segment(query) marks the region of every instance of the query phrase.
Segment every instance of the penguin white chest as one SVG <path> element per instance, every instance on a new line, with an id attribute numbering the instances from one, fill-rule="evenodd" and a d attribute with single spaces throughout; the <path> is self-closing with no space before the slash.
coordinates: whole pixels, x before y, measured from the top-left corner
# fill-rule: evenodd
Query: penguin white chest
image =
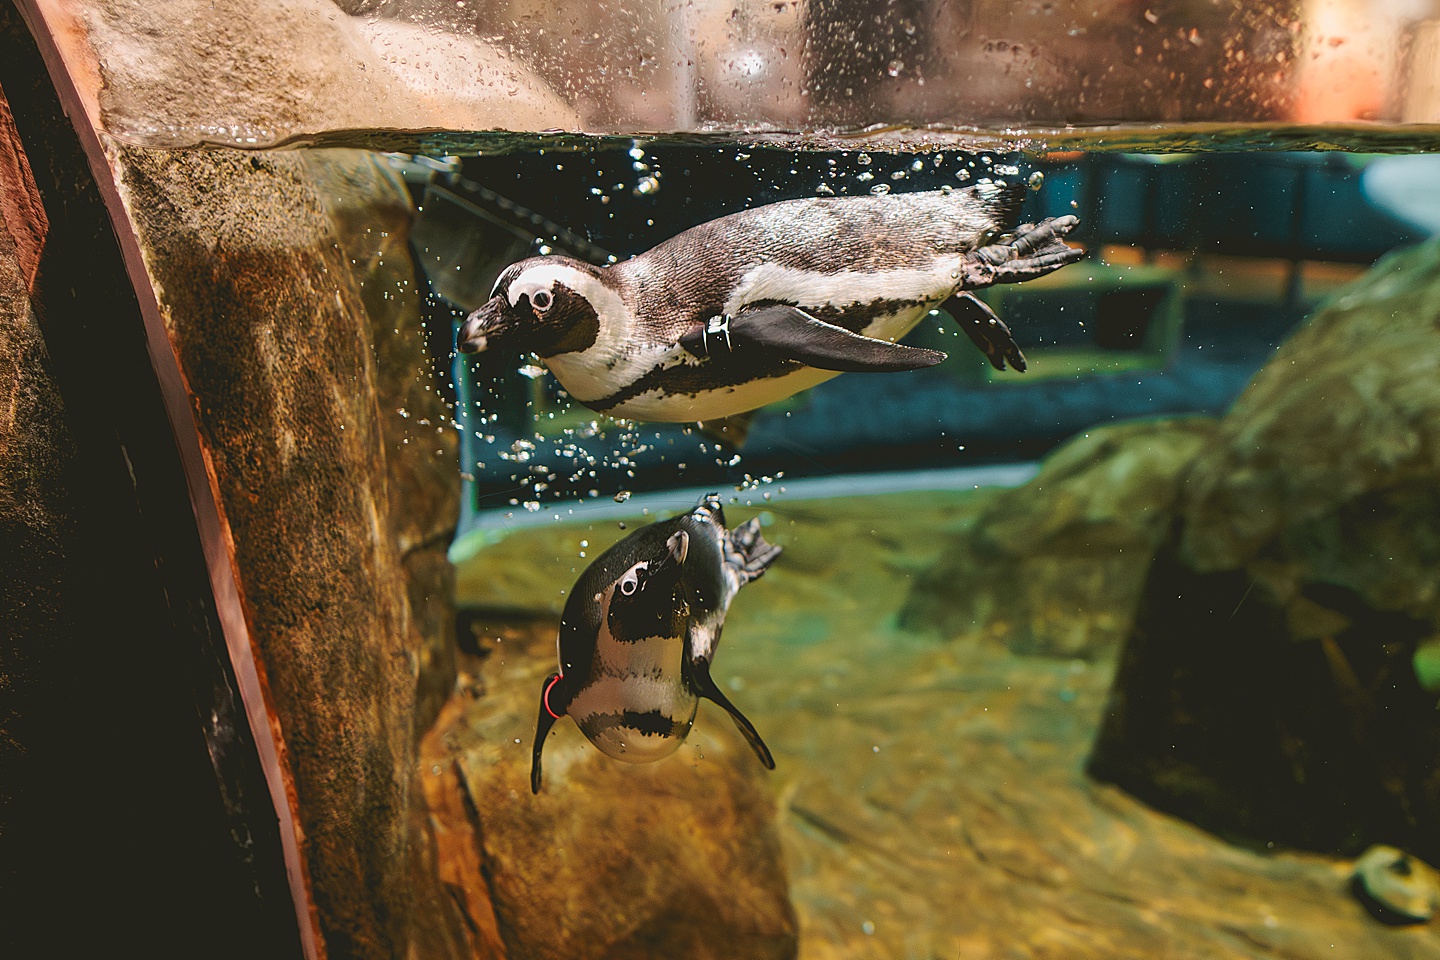
<path id="1" fill-rule="evenodd" d="M 685 641 L 683 637 L 655 637 L 633 642 L 619 642 L 602 632 L 597 644 L 591 679 L 577 694 L 567 710 L 595 746 L 612 758 L 637 763 L 651 762 L 674 752 L 688 735 L 698 709 L 698 700 L 683 679 L 682 666 Z"/>
<path id="2" fill-rule="evenodd" d="M 737 382 L 698 388 L 660 386 L 644 391 L 605 411 L 609 416 L 667 422 L 687 422 L 725 417 L 774 403 L 840 375 L 837 371 L 802 366 L 776 376 L 762 376 Z M 931 303 L 922 303 L 876 317 L 859 332 L 868 337 L 893 341 L 907 334 L 932 308 Z M 675 365 L 699 362 L 684 354 L 671 360 Z"/>

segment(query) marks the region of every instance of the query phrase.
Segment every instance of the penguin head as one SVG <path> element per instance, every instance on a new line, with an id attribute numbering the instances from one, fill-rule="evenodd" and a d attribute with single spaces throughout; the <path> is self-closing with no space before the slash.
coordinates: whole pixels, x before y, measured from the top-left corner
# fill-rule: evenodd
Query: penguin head
<path id="1" fill-rule="evenodd" d="M 611 584 L 605 627 L 613 641 L 628 643 L 655 637 L 673 637 L 681 634 L 688 613 L 680 587 L 690 543 L 689 534 L 681 528 L 662 541 L 656 541 Z"/>
<path id="2" fill-rule="evenodd" d="M 512 264 L 499 275 L 490 299 L 466 318 L 456 338 L 459 352 L 475 354 L 489 349 L 508 348 L 545 357 L 586 349 L 597 341 L 600 325 L 598 302 L 604 300 L 610 289 L 601 281 L 601 268 L 565 256 L 535 257 Z"/>

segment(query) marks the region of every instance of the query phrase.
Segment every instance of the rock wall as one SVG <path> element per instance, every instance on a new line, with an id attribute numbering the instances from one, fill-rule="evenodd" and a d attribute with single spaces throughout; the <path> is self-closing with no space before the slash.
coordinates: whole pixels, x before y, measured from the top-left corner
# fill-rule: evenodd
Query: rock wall
<path id="1" fill-rule="evenodd" d="M 1257 376 L 1195 460 L 1187 477 L 1177 516 L 1149 574 L 1089 770 L 1119 784 L 1156 805 L 1240 839 L 1355 853 L 1371 842 L 1392 842 L 1433 860 L 1440 854 L 1440 711 L 1417 679 L 1413 661 L 1418 644 L 1440 633 L 1440 314 L 1440 242 L 1432 241 L 1386 259 L 1307 322 Z"/>
<path id="2" fill-rule="evenodd" d="M 65 409 L 31 297 L 47 226 L 24 153 L 13 127 L 5 97 L 0 93 L 0 544 L 0 688 L 6 703 L 0 710 L 0 771 L 11 771 L 11 777 L 0 777 L 0 810 L 13 811 L 18 801 L 32 801 L 34 739 L 44 731 L 43 702 L 54 694 L 53 658 L 80 629 L 71 604 L 83 577 L 70 555 L 77 546 L 76 496 L 71 487 L 75 455 Z M 6 860 L 16 857 L 12 834 L 0 829 Z"/>
<path id="3" fill-rule="evenodd" d="M 442 558 L 457 512 L 456 439 L 424 348 L 416 281 L 404 243 L 410 207 L 403 186 L 375 155 L 345 151 L 257 155 L 221 152 L 158 153 L 122 148 L 115 159 L 122 188 L 184 374 L 232 538 L 247 620 L 268 680 L 295 780 L 309 872 L 324 939 L 331 957 L 393 957 L 409 953 L 418 934 L 431 946 L 422 955 L 460 955 L 467 936 L 450 899 L 423 870 L 428 824 L 413 814 L 423 799 L 412 790 L 416 741 L 452 679 L 448 570 Z"/>
<path id="4" fill-rule="evenodd" d="M 135 953 L 163 942 L 185 943 L 215 959 L 298 956 L 299 939 L 262 767 L 240 709 L 184 475 L 145 339 L 143 319 L 99 190 L 29 32 L 9 5 L 0 7 L 0 900 L 5 906 L 0 955 Z"/>
<path id="5" fill-rule="evenodd" d="M 1090 659 L 1113 655 L 1130 628 L 1145 573 L 1168 525 L 1186 466 L 1215 430 L 1213 419 L 1195 417 L 1137 421 L 1089 429 L 1050 454 L 1038 475 L 1020 488 L 998 491 L 966 529 L 951 537 L 938 562 L 917 579 L 899 616 L 903 627 L 937 631 L 947 636 L 977 633 L 1007 644 L 1015 653 Z"/>

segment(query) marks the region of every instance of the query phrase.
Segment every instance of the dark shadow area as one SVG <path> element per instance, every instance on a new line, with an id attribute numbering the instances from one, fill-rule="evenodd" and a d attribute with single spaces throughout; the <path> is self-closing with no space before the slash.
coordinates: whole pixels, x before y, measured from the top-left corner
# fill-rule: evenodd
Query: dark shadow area
<path id="1" fill-rule="evenodd" d="M 145 343 L 143 322 L 103 202 L 31 38 L 13 6 L 0 7 L 0 79 L 50 223 L 33 297 L 42 348 L 31 376 L 51 390 L 53 481 L 27 493 L 64 522 L 25 541 L 26 516 L 0 553 L 0 620 L 7 624 L 0 669 L 6 676 L 8 743 L 0 754 L 8 802 L 0 806 L 0 896 L 6 918 L 0 936 L 25 956 L 298 957 L 299 939 L 281 855 L 276 817 L 231 671 L 180 460 Z"/>

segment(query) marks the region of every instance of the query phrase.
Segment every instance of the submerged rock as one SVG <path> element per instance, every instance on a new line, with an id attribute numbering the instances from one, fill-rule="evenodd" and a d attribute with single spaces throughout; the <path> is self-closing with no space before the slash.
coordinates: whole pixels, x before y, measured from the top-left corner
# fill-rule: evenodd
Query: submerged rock
<path id="1" fill-rule="evenodd" d="M 544 790 L 532 796 L 529 779 L 537 696 L 554 659 L 556 623 L 545 618 L 521 627 L 476 627 L 483 660 L 466 655 L 470 689 L 484 692 L 473 700 L 457 702 L 426 741 L 422 760 L 427 792 L 444 799 L 434 802 L 440 858 L 458 876 L 486 885 L 494 919 L 478 904 L 481 930 L 492 924 L 509 960 L 613 960 L 676 956 L 706 960 L 784 960 L 796 956 L 798 935 L 766 773 L 721 709 L 705 706 L 686 745 L 664 760 L 642 764 L 619 763 L 594 750 L 570 721 L 559 722 L 546 750 Z"/>
<path id="2" fill-rule="evenodd" d="M 1201 416 L 1172 419 L 1136 421 L 1091 429 L 1060 447 L 1048 457 L 1038 475 L 1022 487 L 997 492 L 970 526 L 952 538 L 938 562 L 917 580 L 900 614 L 903 627 L 939 631 L 948 636 L 977 632 L 1003 641 L 1016 653 L 1088 658 L 1112 654 L 1129 630 L 1146 569 L 1168 526 L 1184 469 L 1215 432 L 1215 421 Z"/>
<path id="3" fill-rule="evenodd" d="M 319 928 L 330 956 L 374 957 L 454 955 L 420 943 L 464 942 L 464 928 L 449 896 L 436 896 L 424 853 L 430 841 L 412 788 L 418 725 L 433 717 L 453 675 L 449 575 L 442 552 L 458 508 L 454 431 L 439 430 L 449 414 L 433 386 L 420 321 L 415 273 L 404 244 L 410 205 L 404 186 L 375 155 L 352 150 L 259 154 L 118 148 L 116 169 L 192 403 L 216 494 L 233 537 L 234 567 L 254 648 L 286 749 Z"/>
<path id="4" fill-rule="evenodd" d="M 703 761 L 687 747 L 667 762 L 740 764 L 737 774 L 762 777 L 776 797 L 779 833 L 806 960 L 937 958 L 944 960 L 1118 960 L 1276 960 L 1440 960 L 1440 937 L 1375 922 L 1345 887 L 1353 863 L 1308 853 L 1242 850 L 1083 775 L 1084 762 L 1105 704 L 1113 664 L 1014 656 L 1000 644 L 940 644 L 894 628 L 908 570 L 934 562 L 934 532 L 963 522 L 978 499 L 973 490 L 765 504 L 776 520 L 766 531 L 786 554 L 729 614 L 717 678 L 742 701 L 776 755 L 776 771 L 762 776 L 722 713 L 704 706 L 691 744 L 702 743 Z M 566 937 L 547 957 L 577 942 L 561 904 L 588 913 L 613 912 L 608 922 L 584 921 L 602 940 L 630 929 L 619 956 L 688 957 L 692 954 L 646 932 L 663 896 L 672 898 L 678 930 L 712 937 L 712 949 L 749 947 L 745 931 L 718 930 L 711 886 L 688 907 L 680 891 L 690 883 L 729 884 L 708 862 L 675 867 L 676 832 L 695 823 L 690 814 L 646 809 L 657 797 L 717 779 L 680 779 L 659 763 L 648 768 L 668 785 L 637 781 L 648 769 L 609 762 L 569 729 L 546 750 L 597 765 L 552 779 L 549 760 L 542 807 L 530 807 L 524 765 L 536 705 L 525 700 L 553 660 L 554 626 L 500 630 L 493 621 L 472 632 L 488 659 L 463 658 L 464 689 L 484 689 L 463 722 L 439 722 L 434 741 L 462 745 L 467 777 L 498 776 L 473 796 L 450 788 L 454 806 L 438 827 L 442 861 L 454 877 L 479 877 L 460 889 L 483 891 L 490 864 L 528 871 L 538 903 L 521 902 L 515 873 L 504 879 L 507 918 L 523 911 L 532 935 Z M 527 527 L 472 559 L 471 583 L 531 559 L 537 594 L 547 566 L 551 596 L 574 582 L 576 559 L 552 568 L 560 531 L 591 539 L 614 522 Z M 658 854 L 647 835 L 631 840 L 630 871 L 621 883 L 588 883 L 575 861 L 586 851 L 605 849 L 611 865 L 623 856 L 600 824 L 645 825 L 661 840 Z M 424 767 L 427 790 L 457 779 L 456 756 L 427 742 Z M 752 903 L 760 864 L 746 860 L 728 910 Z M 520 688 L 509 719 L 492 718 L 485 705 L 513 684 Z M 608 773 L 628 783 L 629 808 L 597 796 Z M 560 828 L 547 849 L 540 836 L 489 835 L 523 822 L 536 829 Z M 697 797 L 695 816 L 715 819 L 718 799 Z M 700 737 L 728 737 L 724 759 Z M 739 829 L 725 816 L 704 831 Z M 527 944 L 510 950 L 512 959 L 542 949 Z M 516 644 L 534 646 L 518 659 L 506 653 Z M 478 768 L 514 751 L 488 774 Z M 445 842 L 482 832 L 486 841 Z"/>
<path id="5" fill-rule="evenodd" d="M 1440 630 L 1440 242 L 1440 240 L 1388 257 L 1302 327 L 1254 379 L 1189 470 L 1176 522 L 1152 566 L 1090 767 L 1092 773 L 1212 829 L 1241 838 L 1352 854 L 1372 839 L 1393 838 L 1430 859 L 1440 854 L 1440 711 L 1415 674 L 1416 647 Z"/>
<path id="6" fill-rule="evenodd" d="M 1440 905 L 1440 878 L 1430 866 L 1393 847 L 1378 844 L 1368 849 L 1356 862 L 1353 875 L 1355 893 L 1369 906 L 1376 910 L 1381 918 L 1403 923 L 1421 923 L 1429 920 Z"/>

